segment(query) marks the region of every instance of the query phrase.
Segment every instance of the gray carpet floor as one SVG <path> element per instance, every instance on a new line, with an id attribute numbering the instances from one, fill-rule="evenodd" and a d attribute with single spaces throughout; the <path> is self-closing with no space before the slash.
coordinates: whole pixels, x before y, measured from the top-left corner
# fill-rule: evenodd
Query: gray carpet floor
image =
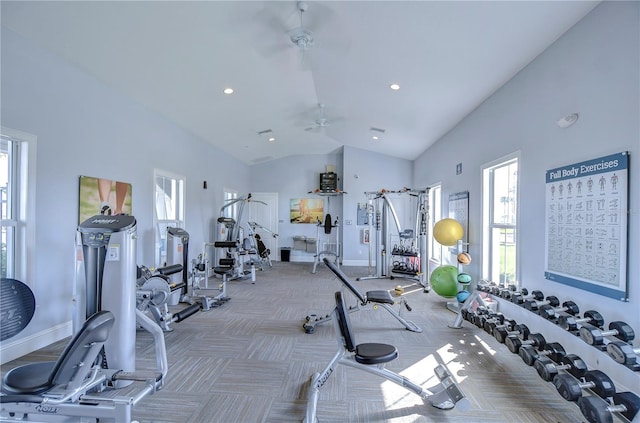
<path id="1" fill-rule="evenodd" d="M 255 284 L 248 280 L 228 282 L 228 293 L 232 300 L 221 307 L 197 314 L 182 322 L 173 324 L 173 331 L 165 334 L 170 368 L 164 389 L 144 399 L 134 410 L 134 418 L 141 422 L 301 422 L 305 414 L 307 389 L 311 375 L 323 369 L 336 351 L 338 346 L 332 323 L 317 326 L 313 334 L 306 334 L 302 326 L 305 316 L 312 314 L 323 315 L 330 312 L 334 303 L 333 293 L 341 288 L 341 284 L 326 267 L 320 266 L 316 274 L 311 274 L 312 263 L 275 263 L 273 268 L 258 273 Z M 406 287 L 404 296 L 412 311 L 398 304 L 393 307 L 424 330 L 420 333 L 408 331 L 384 309 L 366 308 L 350 315 L 358 342 L 380 342 L 396 345 L 400 357 L 386 366 L 426 387 L 435 384 L 433 369 L 438 363 L 446 363 L 472 404 L 469 411 L 442 411 L 425 404 L 420 398 L 382 379 L 358 370 L 339 366 L 322 389 L 318 406 L 318 417 L 321 422 L 529 422 L 583 422 L 584 418 L 575 404 L 564 401 L 551 384 L 540 379 L 535 371 L 491 336 L 466 322 L 461 329 L 449 328 L 456 316 L 446 309 L 446 300 L 432 292 L 424 293 L 420 286 L 403 279 L 354 281 L 359 276 L 366 276 L 367 268 L 345 266 L 344 271 L 362 291 L 393 288 L 398 285 Z M 137 352 L 137 369 L 154 369 L 155 359 L 152 338 L 145 331 L 138 331 Z M 67 343 L 62 341 L 2 366 L 2 372 L 23 363 L 55 359 Z M 354 297 L 347 295 L 348 302 L 354 304 Z"/>

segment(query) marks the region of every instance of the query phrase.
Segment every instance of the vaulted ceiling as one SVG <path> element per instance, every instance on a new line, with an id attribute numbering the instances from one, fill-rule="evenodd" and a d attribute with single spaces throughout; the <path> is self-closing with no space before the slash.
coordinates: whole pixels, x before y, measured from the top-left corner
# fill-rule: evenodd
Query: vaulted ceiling
<path id="1" fill-rule="evenodd" d="M 248 164 L 294 155 L 327 153 L 346 145 L 407 159 L 416 158 L 594 8 L 599 2 L 587 1 L 310 1 L 301 4 L 291 1 L 1 1 L 2 25 L 60 56 L 112 87 Z M 233 94 L 222 93 L 227 87 L 233 88 Z M 400 85 L 398 90 L 389 89 L 393 83 Z"/>

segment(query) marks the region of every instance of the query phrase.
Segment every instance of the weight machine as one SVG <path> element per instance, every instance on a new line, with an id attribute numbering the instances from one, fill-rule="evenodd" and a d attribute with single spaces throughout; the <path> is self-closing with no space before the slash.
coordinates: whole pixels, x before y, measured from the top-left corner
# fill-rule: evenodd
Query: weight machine
<path id="1" fill-rule="evenodd" d="M 311 273 L 315 274 L 318 264 L 322 264 L 326 257 L 331 257 L 334 264 L 339 268 L 341 253 L 340 226 L 338 216 L 333 221 L 330 212 L 330 197 L 347 194 L 345 191 L 341 191 L 336 188 L 337 178 L 333 172 L 321 174 L 320 181 L 321 188 L 314 191 L 309 191 L 309 194 L 314 194 L 327 197 L 327 209 L 328 213 L 324 216 L 324 221 L 318 220 L 316 226 L 316 252 L 314 256 L 314 264 Z M 330 188 L 328 191 L 327 180 L 323 179 L 328 177 Z"/>
<path id="2" fill-rule="evenodd" d="M 339 218 L 337 217 L 333 222 L 330 214 L 326 214 L 324 222 L 318 221 L 316 227 L 317 231 L 316 240 L 316 253 L 314 257 L 314 265 L 311 273 L 315 274 L 318 265 L 327 257 L 331 257 L 335 265 L 339 267 L 339 259 L 341 255 L 340 232 Z M 336 238 L 331 238 L 333 234 Z"/>
<path id="3" fill-rule="evenodd" d="M 220 216 L 217 221 L 221 226 L 219 233 L 220 239 L 214 242 L 214 247 L 216 247 L 216 257 L 217 265 L 213 269 L 214 273 L 222 276 L 224 282 L 236 279 L 244 279 L 251 277 L 252 282 L 255 282 L 255 264 L 252 264 L 252 255 L 258 256 L 258 249 L 253 249 L 250 241 L 244 238 L 244 234 L 240 224 L 242 219 L 245 204 L 251 201 L 267 205 L 263 202 L 258 200 L 253 200 L 250 193 L 238 198 L 227 200 L 220 210 Z M 234 217 L 225 217 L 225 210 L 237 204 L 237 210 Z M 250 269 L 245 269 L 245 265 L 249 265 Z"/>
<path id="4" fill-rule="evenodd" d="M 127 215 L 108 216 L 96 215 L 79 224 L 76 236 L 76 280 L 73 291 L 72 323 L 74 336 L 57 361 L 33 363 L 13 368 L 4 375 L 0 399 L 0 421 L 73 422 L 106 421 L 130 423 L 132 408 L 147 396 L 162 388 L 168 372 L 168 364 L 163 333 L 159 326 L 136 307 L 136 247 L 137 231 L 135 218 Z M 148 331 L 154 338 L 156 361 L 156 371 L 137 371 L 135 358 L 136 324 Z M 123 388 L 130 385 L 126 395 L 102 395 L 103 391 Z"/>
<path id="5" fill-rule="evenodd" d="M 264 266 L 265 264 L 272 268 L 272 263 L 270 258 L 271 250 L 267 248 L 262 241 L 260 236 L 257 232 L 257 230 L 261 230 L 271 234 L 274 238 L 278 237 L 278 234 L 261 225 L 253 221 L 248 222 L 249 234 L 247 238 L 249 245 L 250 255 L 253 256 L 257 255 L 257 258 L 251 258 L 249 262 L 252 266 L 259 265 L 260 270 L 264 270 Z"/>
<path id="6" fill-rule="evenodd" d="M 191 316 L 201 310 L 200 304 L 193 304 L 181 310 L 174 313 L 169 310 L 168 306 L 175 292 L 178 296 L 186 284 L 182 282 L 174 283 L 170 280 L 170 275 L 176 274 L 182 271 L 183 265 L 177 264 L 157 269 L 153 272 L 145 266 L 138 266 L 138 272 L 136 296 L 136 303 L 138 310 L 145 312 L 149 311 L 159 326 L 165 331 L 172 331 L 171 324 L 175 322 L 179 322 Z"/>
<path id="7" fill-rule="evenodd" d="M 431 290 L 426 276 L 428 256 L 427 246 L 428 224 L 428 195 L 429 189 L 419 190 L 404 188 L 396 191 L 384 190 L 373 192 L 365 192 L 367 199 L 367 211 L 370 237 L 369 248 L 369 276 L 360 278 L 356 280 L 379 279 L 391 279 L 400 278 L 415 281 L 421 284 L 427 293 Z M 389 194 L 397 194 L 406 195 L 408 199 L 415 199 L 417 203 L 413 228 L 403 230 L 399 219 Z M 398 242 L 391 247 L 392 242 L 392 225 L 395 226 Z M 375 274 L 373 270 L 373 263 L 375 259 Z"/>
<path id="8" fill-rule="evenodd" d="M 209 290 L 208 283 L 208 276 L 209 262 L 206 251 L 208 246 L 213 246 L 213 243 L 203 243 L 203 253 L 199 254 L 197 259 L 192 260 L 191 272 L 188 271 L 189 256 L 189 236 L 188 232 L 181 228 L 167 227 L 167 260 L 176 263 L 181 263 L 182 276 L 181 281 L 173 281 L 182 285 L 182 290 L 180 294 L 180 302 L 191 304 L 198 304 L 203 311 L 207 311 L 215 307 L 222 305 L 230 299 L 227 295 L 226 288 L 226 282 L 225 278 L 219 286 L 219 294 L 213 297 L 207 295 L 206 290 Z"/>

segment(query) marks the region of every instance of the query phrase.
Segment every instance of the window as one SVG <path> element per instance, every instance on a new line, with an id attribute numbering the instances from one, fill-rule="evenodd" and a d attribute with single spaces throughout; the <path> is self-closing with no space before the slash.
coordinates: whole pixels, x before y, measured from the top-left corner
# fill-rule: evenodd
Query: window
<path id="1" fill-rule="evenodd" d="M 486 166 L 483 171 L 483 220 L 484 224 L 483 243 L 483 276 L 494 282 L 509 284 L 516 284 L 518 279 L 517 240 L 518 182 L 518 154 L 502 159 L 499 163 Z"/>
<path id="2" fill-rule="evenodd" d="M 442 209 L 441 186 L 442 185 L 438 184 L 429 188 L 429 210 L 430 212 L 429 223 L 431 230 L 437 222 L 442 219 Z M 433 263 L 442 264 L 442 245 L 436 241 L 434 237 L 430 236 L 430 241 L 429 258 Z"/>
<path id="3" fill-rule="evenodd" d="M 177 175 L 172 175 L 162 171 L 156 170 L 154 178 L 155 182 L 155 197 L 154 204 L 155 214 L 154 218 L 155 222 L 155 254 L 156 266 L 159 267 L 166 265 L 166 243 L 167 227 L 176 227 L 185 228 L 184 218 L 185 214 L 184 208 L 185 200 L 184 196 L 185 188 L 185 178 Z"/>
<path id="4" fill-rule="evenodd" d="M 236 202 L 230 206 L 223 209 L 223 217 L 231 218 L 236 219 L 238 211 L 238 203 Z M 238 198 L 238 194 L 236 191 L 232 191 L 226 188 L 225 187 L 224 194 L 224 198 L 223 207 L 230 203 L 230 201 Z"/>
<path id="5" fill-rule="evenodd" d="M 1 218 L 1 255 L 0 272 L 2 277 L 14 278 L 22 281 L 33 287 L 33 278 L 32 274 L 35 268 L 33 247 L 35 243 L 35 178 L 36 136 L 5 128 L 0 132 L 0 196 Z"/>

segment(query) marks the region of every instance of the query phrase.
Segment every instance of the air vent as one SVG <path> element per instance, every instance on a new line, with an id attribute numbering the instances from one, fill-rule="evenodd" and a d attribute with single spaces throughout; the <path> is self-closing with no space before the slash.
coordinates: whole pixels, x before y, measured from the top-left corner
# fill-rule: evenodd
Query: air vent
<path id="1" fill-rule="evenodd" d="M 259 130 L 258 135 L 262 135 L 274 132 L 271 130 L 273 129 L 266 129 L 261 131 L 260 132 Z"/>
<path id="2" fill-rule="evenodd" d="M 383 134 L 387 131 L 384 129 L 374 127 L 370 127 L 370 131 L 378 132 Z"/>
<path id="3" fill-rule="evenodd" d="M 252 163 L 256 164 L 259 163 L 263 162 L 268 161 L 274 158 L 273 156 L 264 156 L 252 160 Z"/>

